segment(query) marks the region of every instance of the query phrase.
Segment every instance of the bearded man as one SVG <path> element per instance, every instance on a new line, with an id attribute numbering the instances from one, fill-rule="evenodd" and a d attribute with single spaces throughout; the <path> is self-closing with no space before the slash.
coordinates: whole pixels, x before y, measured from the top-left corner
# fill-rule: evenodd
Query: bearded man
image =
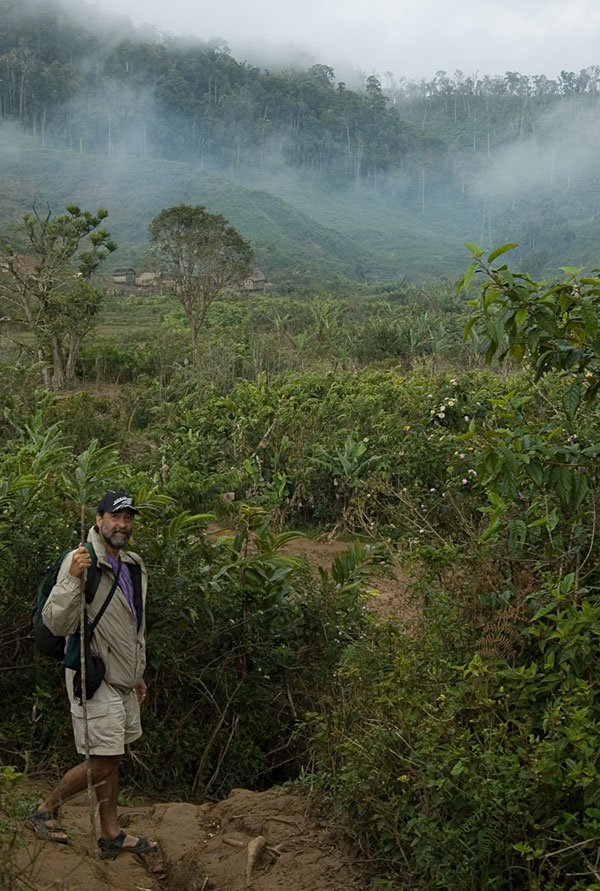
<path id="1" fill-rule="evenodd" d="M 88 535 L 101 575 L 93 600 L 87 604 L 87 615 L 90 622 L 101 613 L 91 639 L 91 653 L 104 661 L 105 673 L 99 687 L 86 703 L 91 774 L 98 801 L 101 836 L 98 841 L 102 859 L 112 859 L 122 853 L 150 853 L 158 846 L 143 837 L 130 835 L 121 830 L 117 819 L 118 767 L 126 746 L 141 737 L 140 706 L 146 698 L 147 688 L 144 680 L 145 658 L 145 610 L 147 579 L 144 563 L 136 553 L 123 551 L 130 538 L 137 509 L 131 496 L 120 490 L 107 492 L 98 503 L 95 526 L 91 528 Z M 67 636 L 79 634 L 81 586 L 92 561 L 88 547 L 81 545 L 63 559 L 55 585 L 49 595 L 43 610 L 43 621 L 54 634 Z M 58 822 L 60 805 L 85 790 L 87 783 L 87 761 L 68 770 L 55 788 L 30 814 L 25 822 L 40 839 L 64 844 L 68 843 L 68 836 Z M 66 681 L 76 747 L 80 754 L 86 754 L 83 707 L 74 690 L 74 670 L 66 668 Z"/>

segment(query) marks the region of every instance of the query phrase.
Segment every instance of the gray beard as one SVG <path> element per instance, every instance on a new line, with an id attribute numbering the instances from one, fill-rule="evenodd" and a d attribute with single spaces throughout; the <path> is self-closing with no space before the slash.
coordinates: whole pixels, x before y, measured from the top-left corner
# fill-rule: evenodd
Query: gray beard
<path id="1" fill-rule="evenodd" d="M 115 548 L 120 550 L 122 548 L 126 545 L 130 537 L 128 533 L 124 532 L 114 532 L 110 537 L 102 533 L 103 538 Z M 124 537 L 125 539 L 123 542 L 120 537 Z"/>

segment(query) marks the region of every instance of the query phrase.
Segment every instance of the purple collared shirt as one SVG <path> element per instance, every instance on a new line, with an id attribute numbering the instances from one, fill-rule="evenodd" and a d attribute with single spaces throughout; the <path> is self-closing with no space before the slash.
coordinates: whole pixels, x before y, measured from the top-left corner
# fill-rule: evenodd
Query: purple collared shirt
<path id="1" fill-rule="evenodd" d="M 122 591 L 129 605 L 137 625 L 137 615 L 134 602 L 134 597 L 133 586 L 128 566 L 125 562 L 120 561 L 120 570 L 118 584 Z M 118 568 L 118 561 L 107 553 L 106 556 L 116 576 Z"/>

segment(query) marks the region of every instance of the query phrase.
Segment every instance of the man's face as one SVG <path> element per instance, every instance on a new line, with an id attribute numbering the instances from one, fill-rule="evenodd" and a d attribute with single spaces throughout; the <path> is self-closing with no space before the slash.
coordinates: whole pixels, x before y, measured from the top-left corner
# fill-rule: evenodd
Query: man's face
<path id="1" fill-rule="evenodd" d="M 101 535 L 113 548 L 119 550 L 126 545 L 130 537 L 132 530 L 134 514 L 130 509 L 125 509 L 114 513 L 105 512 L 104 514 L 96 514 L 96 524 Z"/>

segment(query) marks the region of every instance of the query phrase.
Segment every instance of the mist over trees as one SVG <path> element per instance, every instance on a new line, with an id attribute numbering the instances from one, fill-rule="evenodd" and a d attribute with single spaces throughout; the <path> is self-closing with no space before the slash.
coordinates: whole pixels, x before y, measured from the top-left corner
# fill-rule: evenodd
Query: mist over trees
<path id="1" fill-rule="evenodd" d="M 44 148 L 67 150 L 83 157 L 181 161 L 268 189 L 274 173 L 309 178 L 325 188 L 372 192 L 422 218 L 438 216 L 444 226 L 461 233 L 456 243 L 469 239 L 486 245 L 515 240 L 521 245 L 521 259 L 535 275 L 563 261 L 597 264 L 597 222 L 600 205 L 598 130 L 599 65 L 576 72 L 562 71 L 555 79 L 509 71 L 502 75 L 469 76 L 461 72 L 437 71 L 430 80 L 412 81 L 389 72 L 365 78 L 362 90 L 349 89 L 327 64 L 316 64 L 306 70 L 265 70 L 232 57 L 225 42 L 172 37 L 152 29 L 135 29 L 127 20 L 110 19 L 84 3 L 71 8 L 55 0 L 0 0 L 0 124 L 12 124 Z"/>
<path id="2" fill-rule="evenodd" d="M 271 73 L 232 59 L 226 46 L 159 36 L 148 42 L 124 31 L 118 40 L 113 31 L 89 30 L 69 19 L 58 3 L 1 1 L 0 12 L 5 23 L 0 36 L 0 106 L 2 118 L 16 120 L 44 146 L 111 155 L 126 153 L 146 157 L 184 160 L 195 157 L 203 164 L 234 169 L 245 163 L 263 163 L 274 154 L 290 166 L 330 172 L 335 169 L 343 179 L 359 180 L 376 176 L 379 170 L 410 167 L 410 152 L 419 154 L 429 140 L 405 124 L 396 110 L 388 110 L 377 78 L 369 78 L 365 96 L 345 89 L 344 84 L 336 84 L 333 69 L 318 64 L 305 72 L 288 71 Z"/>
<path id="3" fill-rule="evenodd" d="M 92 26 L 54 0 L 0 0 L 0 118 L 16 120 L 45 146 L 112 155 L 126 153 L 148 158 L 197 159 L 202 163 L 230 169 L 276 157 L 291 167 L 305 168 L 348 180 L 377 182 L 377 177 L 389 171 L 402 172 L 422 181 L 423 167 L 459 184 L 463 175 L 449 149 L 487 158 L 508 142 L 534 135 L 542 116 L 561 102 L 594 103 L 600 93 L 600 65 L 576 73 L 563 71 L 555 81 L 543 75 L 526 76 L 516 72 L 481 77 L 438 71 L 430 81 L 412 81 L 385 73 L 385 90 L 377 76 L 367 77 L 361 93 L 346 88 L 329 65 L 317 64 L 306 70 L 269 71 L 235 60 L 224 43 L 137 32 L 129 23 L 92 18 Z"/>

